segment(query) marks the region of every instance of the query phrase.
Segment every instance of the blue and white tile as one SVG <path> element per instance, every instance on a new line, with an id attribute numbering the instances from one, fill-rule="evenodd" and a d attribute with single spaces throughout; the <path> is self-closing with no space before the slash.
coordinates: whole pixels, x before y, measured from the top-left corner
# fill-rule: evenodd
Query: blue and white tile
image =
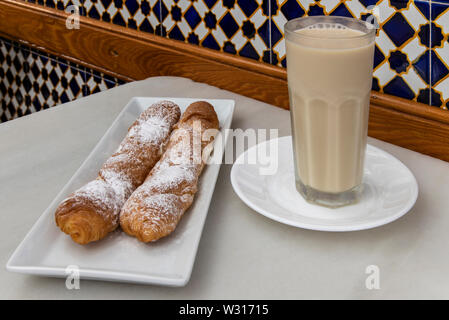
<path id="1" fill-rule="evenodd" d="M 217 20 L 215 15 L 212 16 L 211 11 L 204 1 L 198 1 L 194 2 L 189 0 L 170 1 L 162 0 L 162 6 L 167 13 L 162 18 L 162 23 L 167 37 L 196 44 L 198 44 L 214 29 L 207 27 L 215 22 L 216 27 Z M 221 6 L 215 10 L 222 14 L 225 9 Z M 215 32 L 221 43 L 225 37 L 222 35 L 218 35 L 216 31 Z M 208 22 L 204 21 L 209 18 Z"/>
<path id="2" fill-rule="evenodd" d="M 23 1 L 40 5 L 50 8 L 52 8 L 67 12 L 72 14 L 76 12 L 77 13 L 82 16 L 86 16 L 85 11 L 83 7 L 83 4 L 85 0 L 21 0 L 19 1 Z"/>
<path id="3" fill-rule="evenodd" d="M 15 49 L 11 42 L 5 39 L 0 38 L 0 99 L 1 103 L 0 116 L 0 123 L 14 118 L 16 111 L 16 109 L 12 101 L 14 98 L 14 94 L 13 87 L 15 84 L 15 79 L 17 72 L 15 68 L 14 60 L 22 61 L 24 57 L 17 57 L 21 53 Z"/>
<path id="4" fill-rule="evenodd" d="M 448 41 L 449 33 L 449 3 L 432 3 L 432 57 L 431 80 L 432 84 L 431 97 L 431 104 L 446 110 L 449 108 L 449 45 Z"/>
<path id="5" fill-rule="evenodd" d="M 85 78 L 83 89 L 83 96 L 85 96 L 110 89 L 120 85 L 125 83 L 116 78 L 108 76 L 103 73 L 98 72 L 92 69 L 86 69 Z"/>
<path id="6" fill-rule="evenodd" d="M 171 0 L 162 0 L 162 8 L 166 8 L 167 14 L 162 16 L 162 22 L 165 32 L 168 37 L 209 48 L 258 60 L 262 60 L 269 50 L 270 46 L 269 39 L 269 11 L 263 0 L 246 0 L 228 1 L 206 0 L 191 1 L 181 0 L 177 1 Z"/>
<path id="7" fill-rule="evenodd" d="M 84 0 L 83 7 L 88 17 L 100 20 L 122 26 L 150 33 L 155 33 L 159 22 L 159 10 L 160 0 Z"/>
<path id="8" fill-rule="evenodd" d="M 7 75 L 1 78 L 1 88 L 7 88 L 6 93 L 2 98 L 2 114 L 0 114 L 1 121 L 6 121 L 44 109 L 48 108 L 61 103 L 67 102 L 82 96 L 81 89 L 84 83 L 84 76 L 82 67 L 69 63 L 65 63 L 53 57 L 46 56 L 41 52 L 27 48 L 14 42 L 9 45 L 5 45 L 5 41 L 2 40 L 0 50 L 0 65 L 1 73 Z"/>
<path id="9" fill-rule="evenodd" d="M 375 65 L 373 82 L 378 85 L 377 89 L 386 93 L 409 99 L 417 100 L 424 103 L 429 103 L 429 57 L 429 10 L 430 6 L 428 2 L 406 0 L 384 0 L 378 4 L 378 18 L 380 25 L 376 42 L 378 54 L 385 57 L 383 61 Z"/>

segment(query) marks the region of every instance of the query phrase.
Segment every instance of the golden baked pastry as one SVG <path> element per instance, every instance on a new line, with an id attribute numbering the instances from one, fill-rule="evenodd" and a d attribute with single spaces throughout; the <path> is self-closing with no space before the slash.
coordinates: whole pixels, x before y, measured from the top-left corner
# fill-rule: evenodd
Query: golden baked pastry
<path id="1" fill-rule="evenodd" d="M 212 141 L 214 136 L 211 131 L 217 132 L 219 125 L 217 116 L 212 106 L 208 102 L 200 101 L 191 104 L 182 116 L 171 136 L 167 149 L 160 160 L 151 171 L 143 184 L 135 190 L 123 207 L 120 216 L 120 226 L 127 234 L 137 237 L 140 241 L 147 242 L 154 241 L 166 236 L 173 232 L 185 211 L 192 205 L 197 188 L 198 179 L 205 164 L 201 153 Z M 213 129 L 207 132 L 208 138 L 203 140 L 206 130 Z"/>
<path id="2" fill-rule="evenodd" d="M 180 116 L 180 107 L 169 101 L 162 101 L 152 105 L 142 113 L 129 129 L 127 134 L 117 150 L 103 165 L 99 172 L 98 177 L 73 193 L 60 204 L 55 213 L 56 224 L 64 232 L 71 236 L 72 240 L 80 244 L 84 244 L 102 239 L 110 232 L 116 229 L 119 224 L 119 214 L 124 203 L 136 188 L 143 183 L 149 172 L 160 158 L 169 139 L 171 133 Z"/>

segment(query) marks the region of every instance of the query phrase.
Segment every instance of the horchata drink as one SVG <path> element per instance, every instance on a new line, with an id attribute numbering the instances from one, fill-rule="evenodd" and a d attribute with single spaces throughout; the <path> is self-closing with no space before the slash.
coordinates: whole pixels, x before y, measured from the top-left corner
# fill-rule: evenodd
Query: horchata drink
<path id="1" fill-rule="evenodd" d="M 374 51 L 375 29 L 370 23 L 350 18 L 321 16 L 300 18 L 289 21 L 285 26 L 288 82 L 291 116 L 295 169 L 297 189 L 307 201 L 331 207 L 336 207 L 353 203 L 359 199 L 362 189 L 363 166 L 366 143 Z"/>

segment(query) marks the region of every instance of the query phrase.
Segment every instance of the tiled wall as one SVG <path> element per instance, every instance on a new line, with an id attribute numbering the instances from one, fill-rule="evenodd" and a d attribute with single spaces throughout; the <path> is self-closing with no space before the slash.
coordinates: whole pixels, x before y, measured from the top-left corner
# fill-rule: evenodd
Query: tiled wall
<path id="1" fill-rule="evenodd" d="M 54 56 L 50 56 L 42 52 L 25 47 L 15 42 L 0 37 L 0 99 L 1 103 L 0 116 L 0 123 L 44 109 L 121 84 L 119 80 L 61 59 Z"/>
<path id="2" fill-rule="evenodd" d="M 373 84 L 375 90 L 446 109 L 449 105 L 449 0 L 432 1 L 427 0 L 254 0 L 25 0 L 62 10 L 73 4 L 79 4 L 81 15 L 115 24 L 233 54 L 283 67 L 286 66 L 283 32 L 283 25 L 290 19 L 307 15 L 329 15 L 350 16 L 365 20 L 371 12 L 375 15 L 380 27 L 376 41 Z M 67 63 L 50 57 L 57 69 L 59 64 L 67 65 Z M 73 66 L 69 68 L 86 70 L 79 66 Z M 94 71 L 85 71 L 85 76 L 91 75 Z M 9 99 L 17 99 L 8 93 Z M 43 58 L 41 53 L 35 53 L 38 57 Z M 52 103 L 58 103 L 64 101 L 60 99 Z M 12 71 L 18 66 L 11 66 Z M 105 77 L 100 75 L 94 79 Z M 1 79 L 6 78 L 0 73 Z M 20 115 L 23 111 L 15 113 Z M 31 107 L 30 112 L 35 110 Z"/>

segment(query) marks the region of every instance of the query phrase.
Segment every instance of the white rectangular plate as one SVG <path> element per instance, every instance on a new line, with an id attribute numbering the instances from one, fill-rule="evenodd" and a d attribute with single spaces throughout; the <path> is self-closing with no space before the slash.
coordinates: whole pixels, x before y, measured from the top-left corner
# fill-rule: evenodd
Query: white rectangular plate
<path id="1" fill-rule="evenodd" d="M 66 269 L 70 266 L 78 267 L 80 278 L 125 282 L 179 286 L 185 285 L 190 277 L 200 238 L 219 171 L 220 164 L 210 164 L 206 166 L 200 179 L 199 188 L 192 206 L 185 214 L 173 234 L 154 243 L 144 244 L 118 230 L 114 231 L 103 240 L 84 246 L 75 243 L 54 224 L 54 212 L 59 203 L 72 192 L 96 177 L 101 165 L 117 148 L 127 132 L 128 128 L 143 111 L 152 104 L 161 100 L 169 100 L 178 104 L 183 112 L 193 101 L 204 100 L 213 105 L 219 119 L 223 143 L 216 143 L 214 153 L 219 152 L 219 156 L 223 154 L 226 143 L 234 109 L 234 100 L 222 100 L 175 98 L 142 98 L 136 97 L 129 102 L 78 170 L 35 224 L 15 251 L 6 265 L 9 271 L 57 277 L 67 277 Z"/>

